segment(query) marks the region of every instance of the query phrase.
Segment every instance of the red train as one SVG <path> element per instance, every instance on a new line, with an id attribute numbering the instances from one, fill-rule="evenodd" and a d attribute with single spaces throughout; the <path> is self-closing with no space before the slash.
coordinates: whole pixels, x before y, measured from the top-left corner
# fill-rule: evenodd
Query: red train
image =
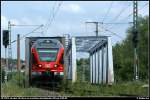
<path id="1" fill-rule="evenodd" d="M 33 44 L 31 48 L 31 52 L 32 60 L 31 58 L 32 65 L 32 69 L 31 67 L 32 73 L 32 77 L 33 79 L 35 75 L 36 77 L 38 72 L 38 75 L 44 75 L 46 73 L 50 73 L 47 75 L 54 76 L 55 74 L 58 75 L 62 75 L 63 77 L 64 67 L 64 60 L 63 62 L 64 48 L 62 44 L 61 44 L 59 40 L 55 39 L 40 39 L 36 40 Z"/>

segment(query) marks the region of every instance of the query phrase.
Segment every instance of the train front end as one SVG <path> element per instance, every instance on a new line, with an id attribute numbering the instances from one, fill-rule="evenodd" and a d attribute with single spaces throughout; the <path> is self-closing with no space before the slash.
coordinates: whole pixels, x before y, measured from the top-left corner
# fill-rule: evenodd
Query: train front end
<path id="1" fill-rule="evenodd" d="M 39 76 L 46 76 L 48 78 L 53 78 L 55 76 L 63 76 L 64 72 L 64 63 L 63 59 L 64 49 L 63 45 L 58 40 L 54 39 L 39 39 L 41 40 L 37 40 L 33 45 L 31 49 L 32 57 L 32 78 Z"/>

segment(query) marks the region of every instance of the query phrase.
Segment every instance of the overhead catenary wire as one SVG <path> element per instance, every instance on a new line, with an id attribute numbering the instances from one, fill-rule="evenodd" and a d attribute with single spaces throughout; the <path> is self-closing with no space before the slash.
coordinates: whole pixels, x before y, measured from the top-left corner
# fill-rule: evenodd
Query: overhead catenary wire
<path id="1" fill-rule="evenodd" d="M 123 37 L 119 35 L 115 32 L 114 32 L 109 29 L 102 27 L 104 30 L 105 31 L 107 31 L 113 34 L 114 35 L 115 35 L 121 39 L 123 39 Z"/>
<path id="2" fill-rule="evenodd" d="M 141 10 L 148 5 L 150 3 L 145 3 L 142 7 L 137 10 L 139 11 Z M 121 21 L 128 18 L 129 17 L 133 15 L 133 12 L 131 13 L 126 17 L 125 16 L 122 20 L 121 18 Z"/>
<path id="3" fill-rule="evenodd" d="M 61 1 L 58 5 L 58 6 L 54 14 L 53 15 L 53 16 L 48 28 L 49 28 L 54 20 L 57 13 L 58 13 L 59 9 L 62 4 L 63 1 Z M 48 29 L 47 28 L 47 30 L 48 30 Z"/>
<path id="4" fill-rule="evenodd" d="M 103 23 L 104 21 L 107 17 L 112 7 L 113 3 L 113 0 L 110 4 L 110 5 L 105 15 L 104 16 L 103 20 L 102 21 Z"/>
<path id="5" fill-rule="evenodd" d="M 143 8 L 146 7 L 149 3 L 145 3 L 139 10 L 142 10 Z M 103 24 L 126 24 L 126 23 L 103 23 Z M 59 6 L 57 7 L 58 10 L 57 11 L 60 10 L 58 9 L 61 6 L 61 3 L 59 3 Z M 127 17 L 131 16 L 133 13 L 129 14 Z M 106 31 L 113 32 L 107 29 L 106 29 Z M 34 31 L 33 31 L 29 33 L 27 35 L 31 33 L 34 33 Z M 53 15 L 53 19 L 55 17 L 55 14 Z M 15 40 L 10 43 L 13 43 Z M 20 38 L 23 38 L 24 36 Z M 120 14 L 117 14 L 120 15 Z M 34 26 L 32 25 L 32 26 Z M 25 35 L 25 36 L 27 36 Z M 54 8 L 53 8 L 54 9 Z M 55 12 L 56 13 L 56 12 Z M 21 25 L 20 26 L 21 26 Z M 22 25 L 23 26 L 23 25 Z"/>
<path id="6" fill-rule="evenodd" d="M 16 27 L 21 26 L 30 26 L 28 27 L 35 26 L 40 26 L 38 25 L 17 25 L 11 24 L 11 26 L 18 26 Z"/>
<path id="7" fill-rule="evenodd" d="M 40 25 L 40 26 L 36 28 L 30 32 L 24 35 L 20 38 L 20 40 L 24 38 L 28 35 L 33 33 L 40 28 L 44 26 L 42 25 Z M 18 42 L 17 41 L 17 40 L 15 40 L 10 43 Z M 10 45 L 10 44 L 9 43 L 9 45 Z"/>
<path id="8" fill-rule="evenodd" d="M 109 22 L 115 21 L 113 20 L 118 20 L 118 19 L 126 10 L 127 9 L 131 6 L 131 2 L 126 8 L 126 4 L 124 5 L 120 11 L 116 16 L 117 17 L 113 17 L 115 18 L 111 21 Z"/>
<path id="9" fill-rule="evenodd" d="M 40 26 L 36 28 L 32 31 L 24 35 L 22 35 L 24 36 L 19 39 L 21 39 L 34 32 L 40 28 L 44 26 L 42 25 L 40 25 Z"/>
<path id="10" fill-rule="evenodd" d="M 27 36 L 28 35 L 33 33 L 35 33 L 36 30 L 37 30 L 45 25 L 40 25 L 40 26 L 38 25 L 39 27 L 35 28 L 34 30 L 22 36 L 20 39 L 20 40 Z M 53 14 L 51 21 L 50 21 L 50 25 L 54 18 L 55 18 L 56 14 L 58 12 L 59 8 L 61 6 L 62 3 L 62 1 L 58 4 L 58 6 L 55 12 Z M 10 43 L 14 43 L 17 42 L 17 40 L 15 40 Z M 35 26 L 35 25 L 27 25 L 27 26 Z M 26 25 L 19 25 L 19 26 L 26 26 Z M 47 26 L 49 26 L 49 23 L 47 23 Z M 53 7 L 53 9 L 56 9 Z M 43 33 L 43 31 L 41 33 Z M 54 4 L 55 5 L 55 4 Z M 37 26 L 37 25 L 36 26 Z M 10 45 L 10 44 L 9 44 Z"/>
<path id="11" fill-rule="evenodd" d="M 146 7 L 148 4 L 149 6 L 149 2 L 145 3 L 139 10 L 139 11 Z"/>
<path id="12" fill-rule="evenodd" d="M 126 11 L 126 9 L 130 7 L 132 5 L 130 4 L 128 5 L 124 4 L 124 5 L 118 14 L 110 21 L 112 23 L 106 23 L 104 22 L 101 24 L 105 25 L 103 24 L 107 24 L 106 28 L 107 27 L 108 28 L 108 25 L 112 27 L 109 28 L 110 30 L 113 26 L 114 25 L 125 24 L 129 24 L 131 22 L 123 23 L 114 23 L 114 21 L 118 20 L 118 19 L 121 15 L 122 14 Z"/>
<path id="13" fill-rule="evenodd" d="M 124 24 L 129 24 L 133 22 L 127 22 L 125 23 L 101 23 L 104 24 L 119 24 L 117 25 Z"/>
<path id="14" fill-rule="evenodd" d="M 43 31 L 44 32 L 44 30 L 47 30 L 48 26 L 48 25 L 52 19 L 52 16 L 55 10 L 55 9 L 57 2 L 58 1 L 55 1 L 52 7 L 52 9 L 46 23 L 44 26 Z M 44 33 L 43 33 L 43 34 L 44 34 Z"/>
<path id="15" fill-rule="evenodd" d="M 141 10 L 149 4 L 150 3 L 146 3 L 139 9 L 137 10 Z M 121 20 L 121 21 L 131 16 L 132 14 L 133 16 L 133 12 L 131 13 L 126 17 Z M 129 22 L 129 24 L 132 24 L 134 22 Z M 113 27 L 109 28 L 110 29 Z"/>
<path id="16" fill-rule="evenodd" d="M 110 22 L 112 22 L 118 20 L 118 19 L 126 10 L 127 9 L 131 6 L 131 2 L 130 4 L 126 6 L 126 4 L 124 4 L 124 5 L 120 11 Z M 114 24 L 110 26 L 112 27 L 110 29 L 114 26 Z"/>
<path id="17" fill-rule="evenodd" d="M 122 37 L 116 33 L 111 31 L 112 30 L 105 29 L 105 31 L 107 31 L 113 34 L 114 35 L 115 35 L 121 39 L 123 39 L 123 37 Z"/>
<path id="18" fill-rule="evenodd" d="M 54 10 L 51 18 L 51 19 L 47 25 L 46 30 L 45 28 L 45 33 L 47 33 L 47 31 L 51 26 L 51 25 L 55 18 L 57 13 L 58 13 L 59 10 L 61 5 L 62 5 L 63 1 L 60 1 L 55 11 Z"/>
<path id="19" fill-rule="evenodd" d="M 141 10 L 149 4 L 150 3 L 146 3 L 138 10 Z M 120 20 L 122 21 L 122 20 L 127 18 L 131 16 L 132 14 L 133 16 L 133 12 L 131 13 L 126 17 Z M 101 23 L 104 24 L 112 24 L 117 25 L 117 23 Z M 128 22 L 128 24 L 132 24 L 134 22 Z M 118 25 L 121 24 L 121 23 L 118 23 Z M 119 16 L 121 15 L 119 14 L 118 14 Z M 131 4 L 128 6 L 129 7 Z M 113 27 L 109 28 L 110 29 Z M 116 16 L 116 18 L 117 18 L 117 17 Z M 122 23 L 122 24 L 123 24 L 124 23 Z M 108 28 L 108 27 L 107 26 L 107 28 Z M 107 31 L 108 31 L 108 30 L 107 29 Z"/>

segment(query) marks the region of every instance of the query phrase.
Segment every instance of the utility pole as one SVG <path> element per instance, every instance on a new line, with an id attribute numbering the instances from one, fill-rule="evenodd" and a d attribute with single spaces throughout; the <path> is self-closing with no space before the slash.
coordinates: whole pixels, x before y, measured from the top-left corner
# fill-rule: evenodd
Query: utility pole
<path id="1" fill-rule="evenodd" d="M 20 63 L 20 35 L 18 33 L 17 38 L 17 71 L 19 75 L 19 85 L 20 83 L 20 66 L 21 68 Z"/>
<path id="2" fill-rule="evenodd" d="M 134 78 L 135 80 L 139 80 L 139 75 L 138 62 L 137 46 L 138 42 L 138 27 L 137 29 L 138 25 L 138 19 L 137 21 L 138 17 L 138 2 L 137 1 L 133 1 L 133 38 L 134 52 Z"/>
<path id="3" fill-rule="evenodd" d="M 103 24 L 102 22 L 85 22 L 88 23 L 94 23 L 96 26 L 96 30 L 95 31 L 97 37 L 98 35 L 98 24 L 100 24 L 98 23 Z"/>
<path id="4" fill-rule="evenodd" d="M 17 38 L 17 71 L 20 71 L 20 35 L 18 33 Z"/>

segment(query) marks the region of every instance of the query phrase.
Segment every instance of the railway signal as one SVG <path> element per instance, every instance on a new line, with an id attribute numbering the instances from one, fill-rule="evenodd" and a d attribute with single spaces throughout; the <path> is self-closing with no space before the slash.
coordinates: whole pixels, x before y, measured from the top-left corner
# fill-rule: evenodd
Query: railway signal
<path id="1" fill-rule="evenodd" d="M 3 30 L 3 44 L 5 48 L 5 65 L 6 63 L 5 69 L 5 73 L 4 78 L 6 82 L 7 80 L 7 68 L 8 64 L 7 53 L 7 47 L 9 44 L 9 31 L 7 30 Z"/>
<path id="2" fill-rule="evenodd" d="M 3 44 L 6 49 L 9 44 L 9 31 L 7 30 L 3 30 Z"/>
<path id="3" fill-rule="evenodd" d="M 133 30 L 133 35 L 132 39 L 134 47 L 137 47 L 138 39 L 138 31 L 137 30 Z"/>

